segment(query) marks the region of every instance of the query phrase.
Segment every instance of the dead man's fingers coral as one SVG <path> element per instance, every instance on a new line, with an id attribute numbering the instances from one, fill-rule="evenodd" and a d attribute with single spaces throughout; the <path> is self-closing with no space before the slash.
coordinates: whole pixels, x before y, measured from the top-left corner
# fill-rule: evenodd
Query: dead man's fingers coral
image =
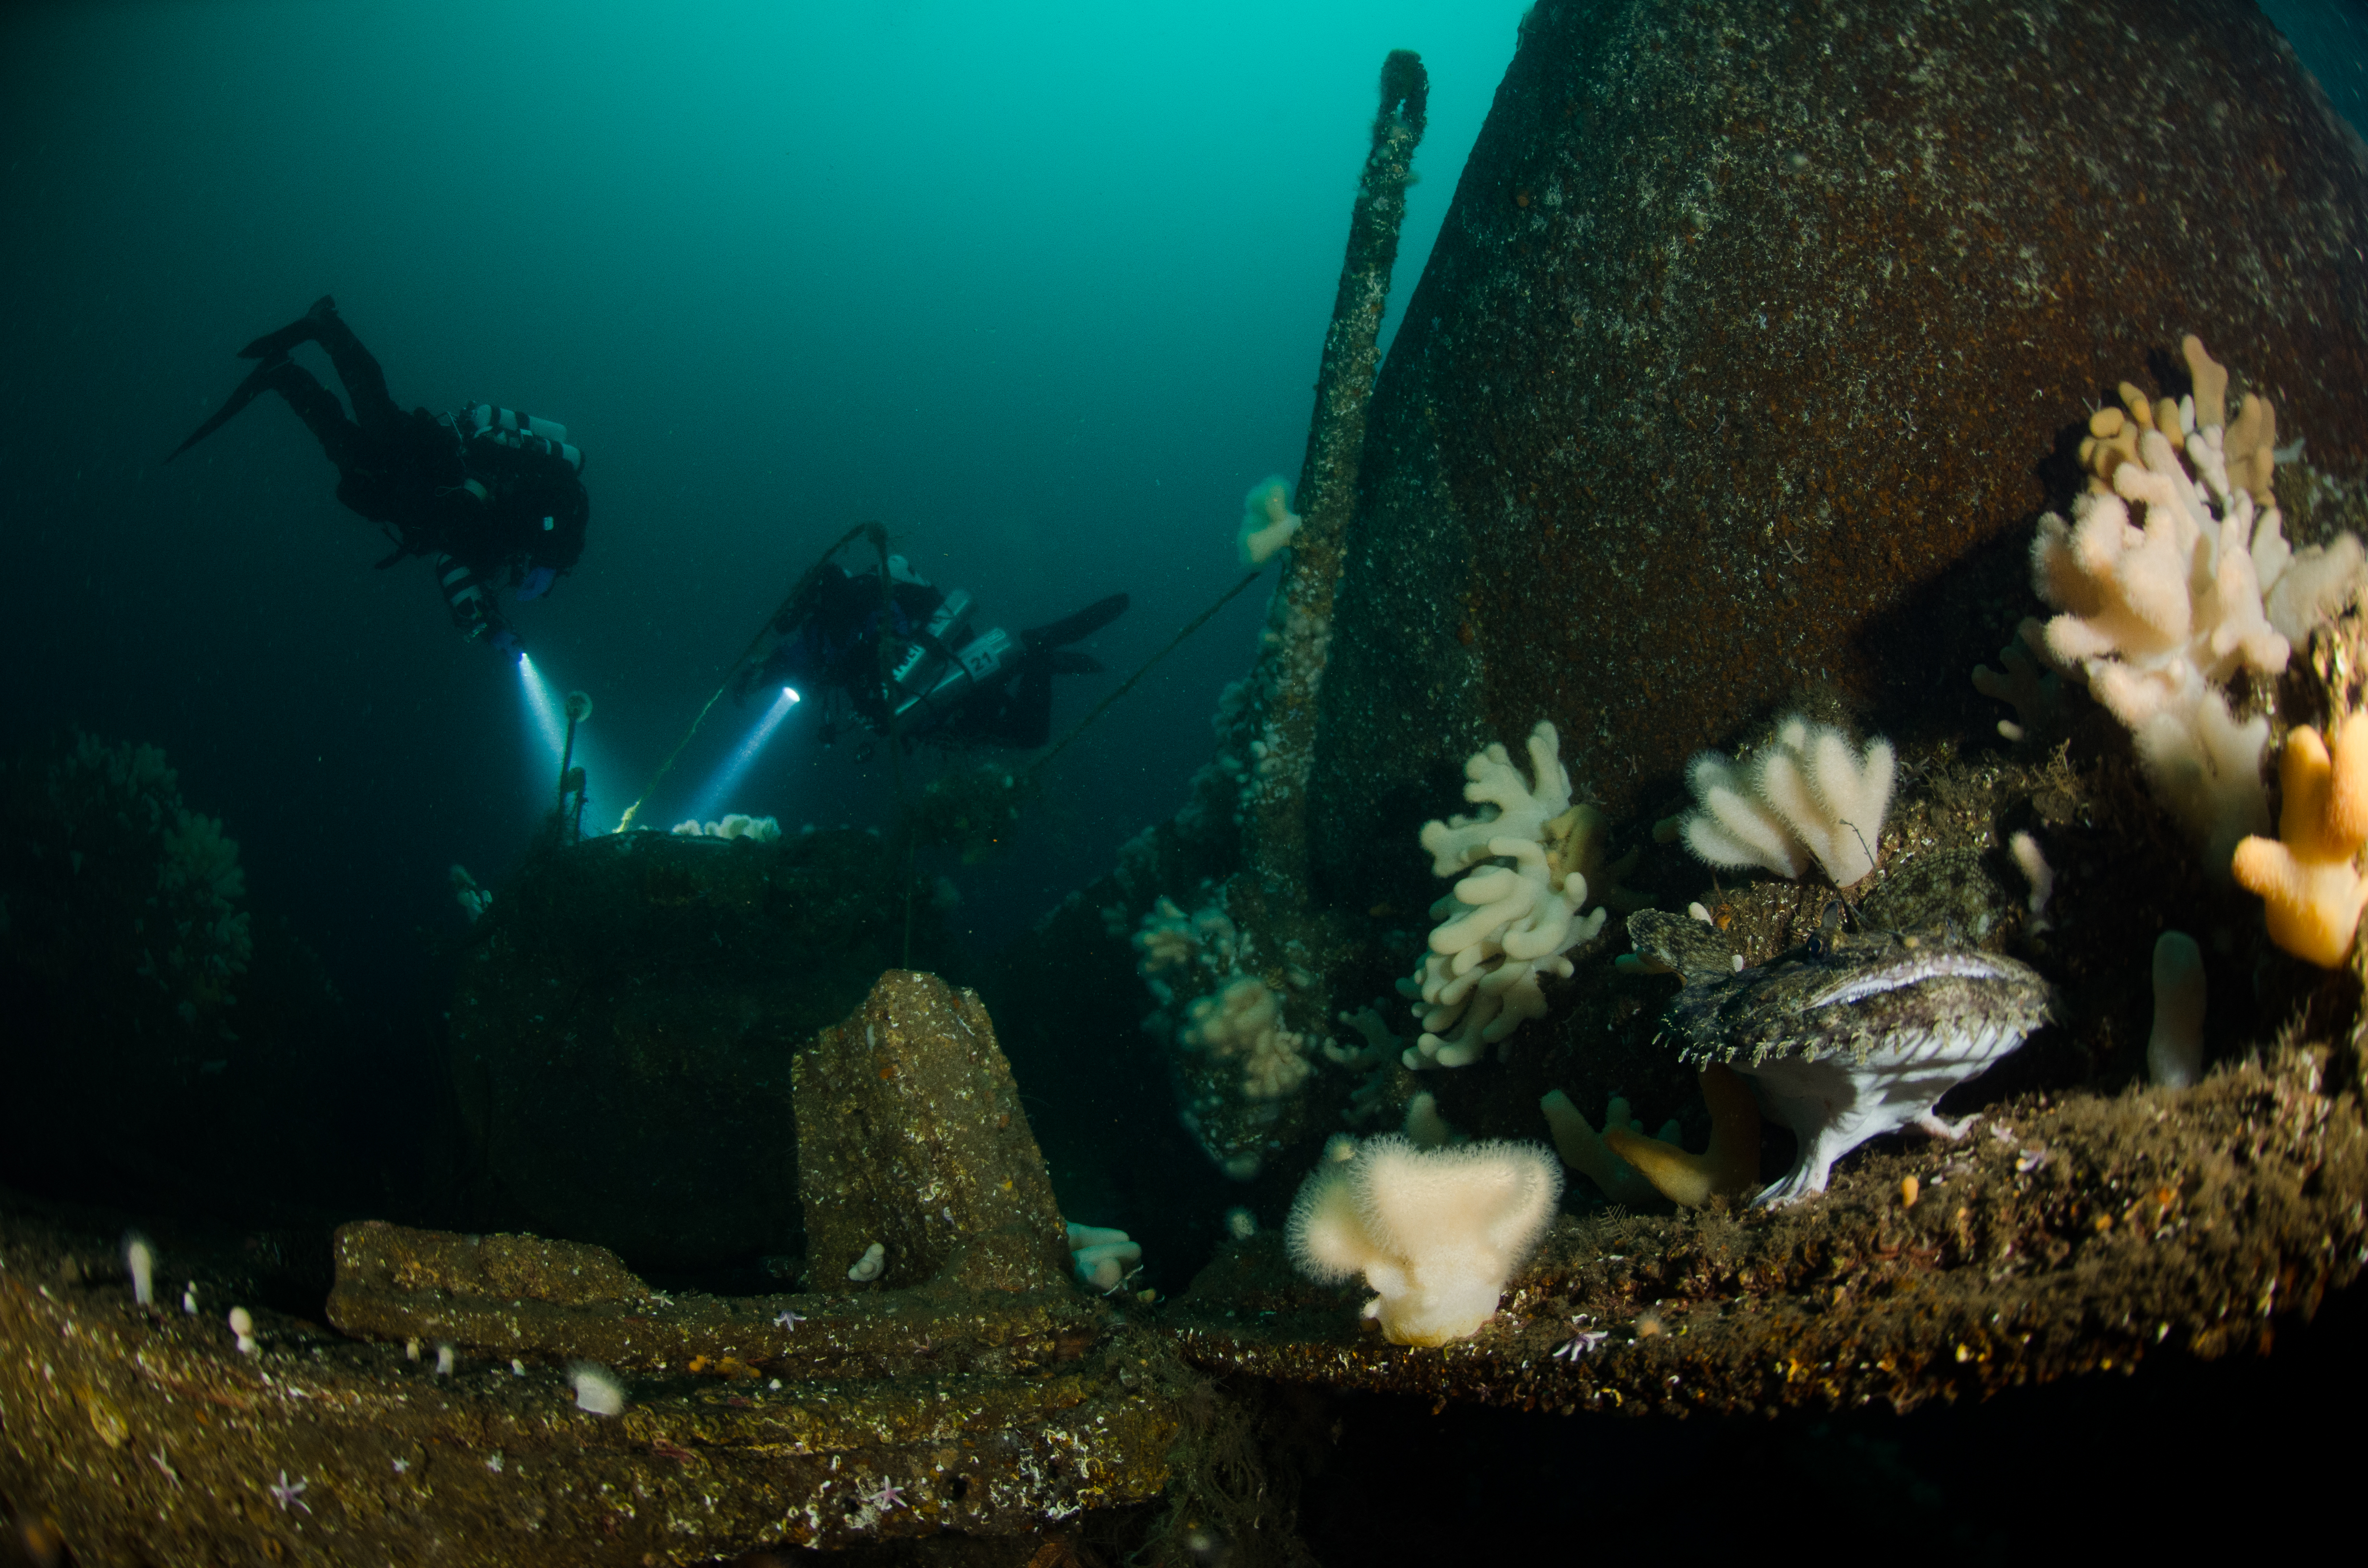
<path id="1" fill-rule="evenodd" d="M 2332 755 L 2316 729 L 2302 725 L 2290 733 L 2281 762 L 2282 804 L 2279 840 L 2248 835 L 2236 848 L 2231 868 L 2237 882 L 2264 899 L 2268 934 L 2281 948 L 2324 968 L 2340 967 L 2351 950 L 2363 907 L 2368 909 L 2368 884 L 2359 875 L 2355 858 L 2368 836 L 2368 722 L 2355 714 L 2338 730 Z"/>
<path id="2" fill-rule="evenodd" d="M 1236 535 L 1237 556 L 1242 565 L 1256 570 L 1290 543 L 1302 525 L 1302 518 L 1289 510 L 1289 483 L 1281 476 L 1271 476 L 1252 488 L 1245 497 L 1244 515 Z"/>
<path id="3" fill-rule="evenodd" d="M 1563 1090 L 1556 1088 L 1539 1102 L 1562 1163 L 1588 1177 L 1609 1200 L 1632 1205 L 1651 1202 L 1656 1188 L 1642 1173 L 1615 1152 L 1606 1138 L 1614 1131 L 1624 1131 L 1625 1101 L 1615 1098 L 1607 1111 L 1604 1132 L 1600 1134 Z"/>
<path id="4" fill-rule="evenodd" d="M 1614 1153 L 1643 1175 L 1663 1197 L 1684 1207 L 1700 1207 L 1714 1196 L 1736 1196 L 1759 1185 L 1761 1118 L 1753 1090 L 1737 1073 L 1723 1064 L 1713 1063 L 1702 1070 L 1699 1083 L 1713 1120 L 1708 1149 L 1702 1154 L 1690 1153 L 1671 1140 L 1645 1137 L 1641 1132 L 1617 1128 L 1607 1129 L 1603 1140 Z"/>
<path id="5" fill-rule="evenodd" d="M 2266 800 L 2257 777 L 2268 725 L 2234 718 L 2223 684 L 2242 676 L 2276 676 L 2312 629 L 2360 590 L 2367 555 L 2350 533 L 2297 552 L 2286 544 L 2272 485 L 2274 415 L 2269 403 L 2248 393 L 2235 422 L 2226 420 L 2227 374 L 2190 334 L 2181 344 L 2195 391 L 2187 400 L 2153 400 L 2123 382 L 2121 408 L 2096 412 L 2080 452 L 2091 483 L 2070 506 L 2071 522 L 2053 512 L 2042 517 L 2032 551 L 2033 586 L 2056 613 L 2034 642 L 2062 671 L 2077 678 L 2135 734 L 2150 784 L 2201 845 L 2216 873 L 2239 836 L 2267 831 Z"/>
<path id="6" fill-rule="evenodd" d="M 1467 759 L 1465 798 L 1483 808 L 1478 814 L 1427 823 L 1418 837 L 1438 876 L 1460 876 L 1450 896 L 1431 906 L 1437 922 L 1415 974 L 1398 984 L 1415 1001 L 1423 1033 L 1404 1057 L 1407 1068 L 1469 1065 L 1525 1020 L 1547 1010 L 1537 979 L 1544 972 L 1567 977 L 1573 966 L 1564 955 L 1599 934 L 1605 912 L 1579 915 L 1590 893 L 1587 877 L 1557 855 L 1585 853 L 1554 725 L 1541 722 L 1529 737 L 1531 774 L 1525 778 L 1502 744 L 1493 743 Z"/>
<path id="7" fill-rule="evenodd" d="M 1839 730 L 1793 715 L 1781 721 L 1774 734 L 1751 758 L 1747 770 L 1716 753 L 1703 754 L 1690 766 L 1689 781 L 1700 804 L 1682 823 L 1688 846 L 1709 864 L 1734 868 L 1760 867 L 1797 881 L 1814 858 L 1839 888 L 1852 885 L 1871 872 L 1896 779 L 1896 756 L 1889 743 L 1877 737 L 1859 751 Z"/>

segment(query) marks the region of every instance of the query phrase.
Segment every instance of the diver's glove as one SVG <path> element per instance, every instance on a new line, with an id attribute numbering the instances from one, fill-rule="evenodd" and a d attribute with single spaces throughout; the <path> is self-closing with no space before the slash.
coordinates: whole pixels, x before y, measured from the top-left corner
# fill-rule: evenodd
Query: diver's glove
<path id="1" fill-rule="evenodd" d="M 495 624 L 487 614 L 481 597 L 472 594 L 450 604 L 450 619 L 454 628 L 466 641 L 474 642 L 484 638 Z"/>
<path id="2" fill-rule="evenodd" d="M 484 642 L 498 651 L 514 657 L 523 650 L 522 639 L 479 595 L 456 602 L 452 607 L 452 622 L 466 642 Z"/>

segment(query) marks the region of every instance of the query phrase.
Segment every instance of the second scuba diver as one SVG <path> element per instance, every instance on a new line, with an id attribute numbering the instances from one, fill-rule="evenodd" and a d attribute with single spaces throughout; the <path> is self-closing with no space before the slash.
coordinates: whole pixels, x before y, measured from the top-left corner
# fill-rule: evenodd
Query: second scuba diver
<path id="1" fill-rule="evenodd" d="M 1071 646 L 1110 623 L 1129 608 L 1128 595 L 1111 595 L 1049 625 L 1024 631 L 1016 640 L 1000 628 L 974 631 L 967 591 L 942 592 L 916 574 L 901 555 L 888 557 L 889 588 L 884 597 L 877 567 L 851 574 L 834 563 L 825 564 L 772 623 L 770 648 L 743 664 L 732 682 L 735 702 L 758 687 L 775 685 L 822 688 L 834 702 L 841 696 L 871 732 L 949 747 L 992 745 L 1025 749 L 1042 745 L 1049 736 L 1053 676 L 1099 672 L 1101 664 Z M 836 712 L 824 724 L 825 743 L 836 733 Z M 882 634 L 891 639 L 885 669 L 882 655 Z"/>

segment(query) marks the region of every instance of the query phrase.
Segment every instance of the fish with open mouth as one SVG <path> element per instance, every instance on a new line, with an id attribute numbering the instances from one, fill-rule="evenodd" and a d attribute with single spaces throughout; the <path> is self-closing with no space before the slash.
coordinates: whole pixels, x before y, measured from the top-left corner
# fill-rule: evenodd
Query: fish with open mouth
<path id="1" fill-rule="evenodd" d="M 1767 1113 L 1793 1129 L 1800 1151 L 1791 1170 L 1756 1199 L 1759 1206 L 1780 1206 L 1825 1191 L 1832 1164 L 1869 1139 L 1911 1125 L 1953 1141 L 1970 1121 L 1952 1123 L 1935 1114 L 1935 1105 L 1950 1089 L 1978 1075 L 2055 1016 L 2052 987 L 2031 967 L 1949 936 L 1842 932 L 1836 903 L 1817 935 L 1757 966 L 1743 966 L 1713 927 L 1695 918 L 1649 910 L 1630 915 L 1627 927 L 1637 950 L 1682 973 L 1686 985 L 1665 1009 L 1663 1040 L 1675 1037 L 1682 1060 L 1696 1067 L 1719 1062 L 1753 1079 Z"/>

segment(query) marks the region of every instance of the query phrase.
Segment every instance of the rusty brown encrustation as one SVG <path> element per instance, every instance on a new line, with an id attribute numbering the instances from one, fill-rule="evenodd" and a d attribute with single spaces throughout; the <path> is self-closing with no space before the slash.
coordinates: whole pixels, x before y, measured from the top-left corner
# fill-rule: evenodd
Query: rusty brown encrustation
<path id="1" fill-rule="evenodd" d="M 2077 483 L 2068 442 L 2120 380 L 2177 396 L 2187 332 L 2276 403 L 2281 436 L 2305 438 L 2305 461 L 2350 483 L 2368 476 L 2368 171 L 2353 137 L 2269 21 L 2250 6 L 2135 0 L 2004 7 L 1962 0 L 1877 0 L 1861 6 L 1646 0 L 1609 7 L 1546 0 L 1533 10 L 1375 387 L 1344 556 L 1308 793 L 1315 884 L 1354 908 L 1407 895 L 1413 880 L 1373 845 L 1407 843 L 1474 750 L 1554 720 L 1575 782 L 1618 821 L 1670 810 L 1690 756 L 1737 744 L 1782 706 L 1807 701 L 1907 744 L 1932 735 L 1987 732 L 1992 715 L 1966 684 L 2026 610 L 2030 526 Z"/>
<path id="2" fill-rule="evenodd" d="M 944 1533 L 1051 1539 L 1083 1512 L 1154 1497 L 1167 1481 L 1179 1367 L 1156 1335 L 1067 1278 L 1061 1217 L 983 1006 L 930 976 L 891 971 L 854 1016 L 809 1049 L 809 1099 L 837 1128 L 800 1140 L 812 1234 L 881 1237 L 904 1257 L 871 1282 L 851 1281 L 835 1253 L 802 1292 L 729 1298 L 655 1290 L 601 1246 L 517 1235 L 469 1236 L 362 1221 L 338 1230 L 327 1317 L 339 1334 L 247 1300 L 257 1346 L 242 1355 L 223 1321 L 230 1288 L 201 1277 L 199 1312 L 138 1307 L 105 1242 L 14 1210 L 0 1210 L 0 1491 L 30 1517 L 51 1519 L 83 1562 L 432 1562 L 461 1567 L 701 1562 L 774 1545 L 834 1546 Z M 595 1362 L 626 1392 L 619 1415 L 580 1406 L 574 1374 Z"/>
<path id="3" fill-rule="evenodd" d="M 1011 1073 L 985 1006 L 973 993 L 955 991 L 933 975 L 891 970 L 853 1016 L 822 1032 L 792 1057 L 792 1100 L 797 1122 L 800 1192 L 812 1284 L 836 1290 L 873 1243 L 885 1247 L 883 1286 L 1017 1292 L 1066 1291 L 1068 1256 L 1061 1215 Z"/>

